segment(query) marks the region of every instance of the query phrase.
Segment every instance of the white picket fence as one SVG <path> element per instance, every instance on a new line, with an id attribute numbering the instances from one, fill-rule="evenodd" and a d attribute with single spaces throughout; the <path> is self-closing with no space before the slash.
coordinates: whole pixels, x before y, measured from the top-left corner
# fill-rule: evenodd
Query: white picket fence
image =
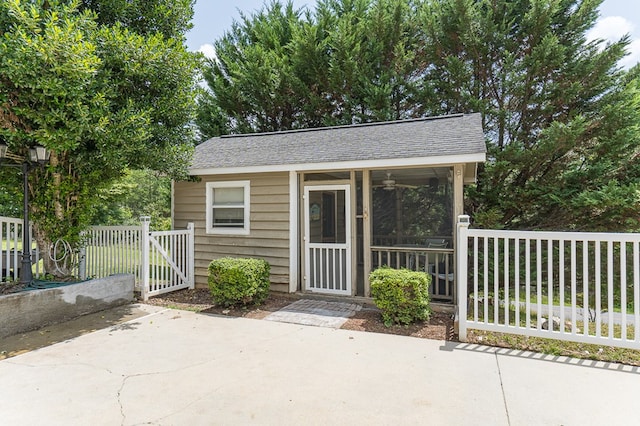
<path id="1" fill-rule="evenodd" d="M 150 231 L 150 217 L 142 217 L 140 226 L 94 226 L 84 233 L 85 248 L 81 254 L 79 273 L 81 278 L 98 278 L 119 273 L 131 273 L 136 275 L 136 287 L 141 293 L 143 300 L 147 300 L 151 296 L 181 289 L 194 287 L 194 225 L 189 223 L 187 229 L 167 231 Z"/>
<path id="2" fill-rule="evenodd" d="M 10 218 L 0 216 L 0 281 L 17 281 L 19 278 L 19 274 L 22 264 L 23 220 L 18 218 Z M 35 245 L 33 243 L 32 254 L 33 274 L 34 278 L 38 278 L 43 274 L 43 269 L 40 261 L 40 254 Z M 29 238 L 32 242 L 34 238 Z"/>
<path id="3" fill-rule="evenodd" d="M 458 223 L 457 265 L 459 334 L 461 341 L 466 341 L 468 329 L 475 329 L 629 348 L 640 349 L 640 234 L 624 233 L 529 232 L 469 229 L 468 216 L 462 216 Z"/>
<path id="4" fill-rule="evenodd" d="M 129 273 L 136 275 L 136 286 L 145 301 L 151 296 L 185 288 L 194 288 L 194 225 L 189 223 L 187 229 L 168 231 L 150 231 L 150 217 L 142 217 L 140 226 L 93 226 L 83 233 L 84 248 L 79 251 L 77 273 L 81 279 L 100 278 L 115 274 Z M 0 217 L 0 281 L 19 280 L 22 256 L 23 219 Z M 34 246 L 32 256 L 34 278 L 39 278 L 44 273 L 39 251 Z"/>
<path id="5" fill-rule="evenodd" d="M 81 252 L 78 272 L 81 279 L 89 277 L 100 278 L 114 274 L 128 273 L 136 275 L 136 283 L 140 282 L 141 273 L 142 245 L 141 235 L 144 229 L 140 226 L 93 226 L 83 233 L 84 248 Z"/>

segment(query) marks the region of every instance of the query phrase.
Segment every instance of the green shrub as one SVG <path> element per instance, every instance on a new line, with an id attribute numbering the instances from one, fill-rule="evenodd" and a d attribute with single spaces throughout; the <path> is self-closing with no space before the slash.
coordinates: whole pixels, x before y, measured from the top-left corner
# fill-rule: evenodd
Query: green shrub
<path id="1" fill-rule="evenodd" d="M 381 310 L 384 324 L 389 326 L 395 323 L 402 324 L 410 324 L 417 321 L 430 319 L 429 288 L 431 278 L 428 274 L 404 269 L 397 270 L 387 267 L 382 267 L 371 272 L 370 276 L 371 292 L 375 304 Z"/>
<path id="2" fill-rule="evenodd" d="M 261 304 L 268 296 L 270 284 L 269 278 L 270 272 L 270 267 L 269 263 L 261 259 L 239 258 L 220 258 L 212 261 L 209 266 L 208 282 L 211 294 L 216 303 L 226 306 L 256 304 Z"/>

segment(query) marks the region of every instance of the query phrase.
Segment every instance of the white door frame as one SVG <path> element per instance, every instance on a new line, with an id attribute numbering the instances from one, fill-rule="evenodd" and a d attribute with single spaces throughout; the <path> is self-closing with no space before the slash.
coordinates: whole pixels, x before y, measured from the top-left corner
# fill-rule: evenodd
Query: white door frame
<path id="1" fill-rule="evenodd" d="M 352 295 L 352 275 L 351 218 L 351 185 L 347 184 L 334 185 L 312 185 L 304 187 L 304 243 L 305 265 L 304 275 L 305 291 L 321 293 L 344 295 Z M 310 238 L 310 218 L 309 195 L 310 191 L 345 191 L 345 243 L 311 243 Z"/>

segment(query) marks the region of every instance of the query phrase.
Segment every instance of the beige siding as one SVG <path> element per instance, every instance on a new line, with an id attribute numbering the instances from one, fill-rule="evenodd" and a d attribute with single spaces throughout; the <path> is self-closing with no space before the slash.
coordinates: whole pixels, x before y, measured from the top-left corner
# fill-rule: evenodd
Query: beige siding
<path id="1" fill-rule="evenodd" d="M 195 222 L 195 265 L 196 287 L 207 287 L 207 268 L 212 259 L 226 256 L 263 258 L 271 264 L 271 275 L 272 289 L 278 291 L 287 291 L 289 279 L 289 173 L 264 173 L 260 174 L 226 175 L 222 176 L 203 176 L 200 182 L 174 182 L 174 224 L 176 228 L 185 227 L 188 222 Z M 207 235 L 205 227 L 206 207 L 205 194 L 207 182 L 235 181 L 238 180 L 250 180 L 250 235 Z"/>

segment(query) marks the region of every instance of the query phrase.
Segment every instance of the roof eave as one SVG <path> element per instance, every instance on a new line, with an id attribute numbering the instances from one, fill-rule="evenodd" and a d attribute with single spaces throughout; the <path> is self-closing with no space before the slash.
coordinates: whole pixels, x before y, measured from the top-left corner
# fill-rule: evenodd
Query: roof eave
<path id="1" fill-rule="evenodd" d="M 401 167 L 423 167 L 473 163 L 482 163 L 486 161 L 486 153 L 477 153 L 407 158 L 366 160 L 362 160 L 339 162 L 328 162 L 297 164 L 271 165 L 240 167 L 217 168 L 213 167 L 207 168 L 191 168 L 189 174 L 193 176 L 238 174 L 255 173 L 278 172 L 301 171 L 338 170 L 365 169 L 377 169 Z"/>

